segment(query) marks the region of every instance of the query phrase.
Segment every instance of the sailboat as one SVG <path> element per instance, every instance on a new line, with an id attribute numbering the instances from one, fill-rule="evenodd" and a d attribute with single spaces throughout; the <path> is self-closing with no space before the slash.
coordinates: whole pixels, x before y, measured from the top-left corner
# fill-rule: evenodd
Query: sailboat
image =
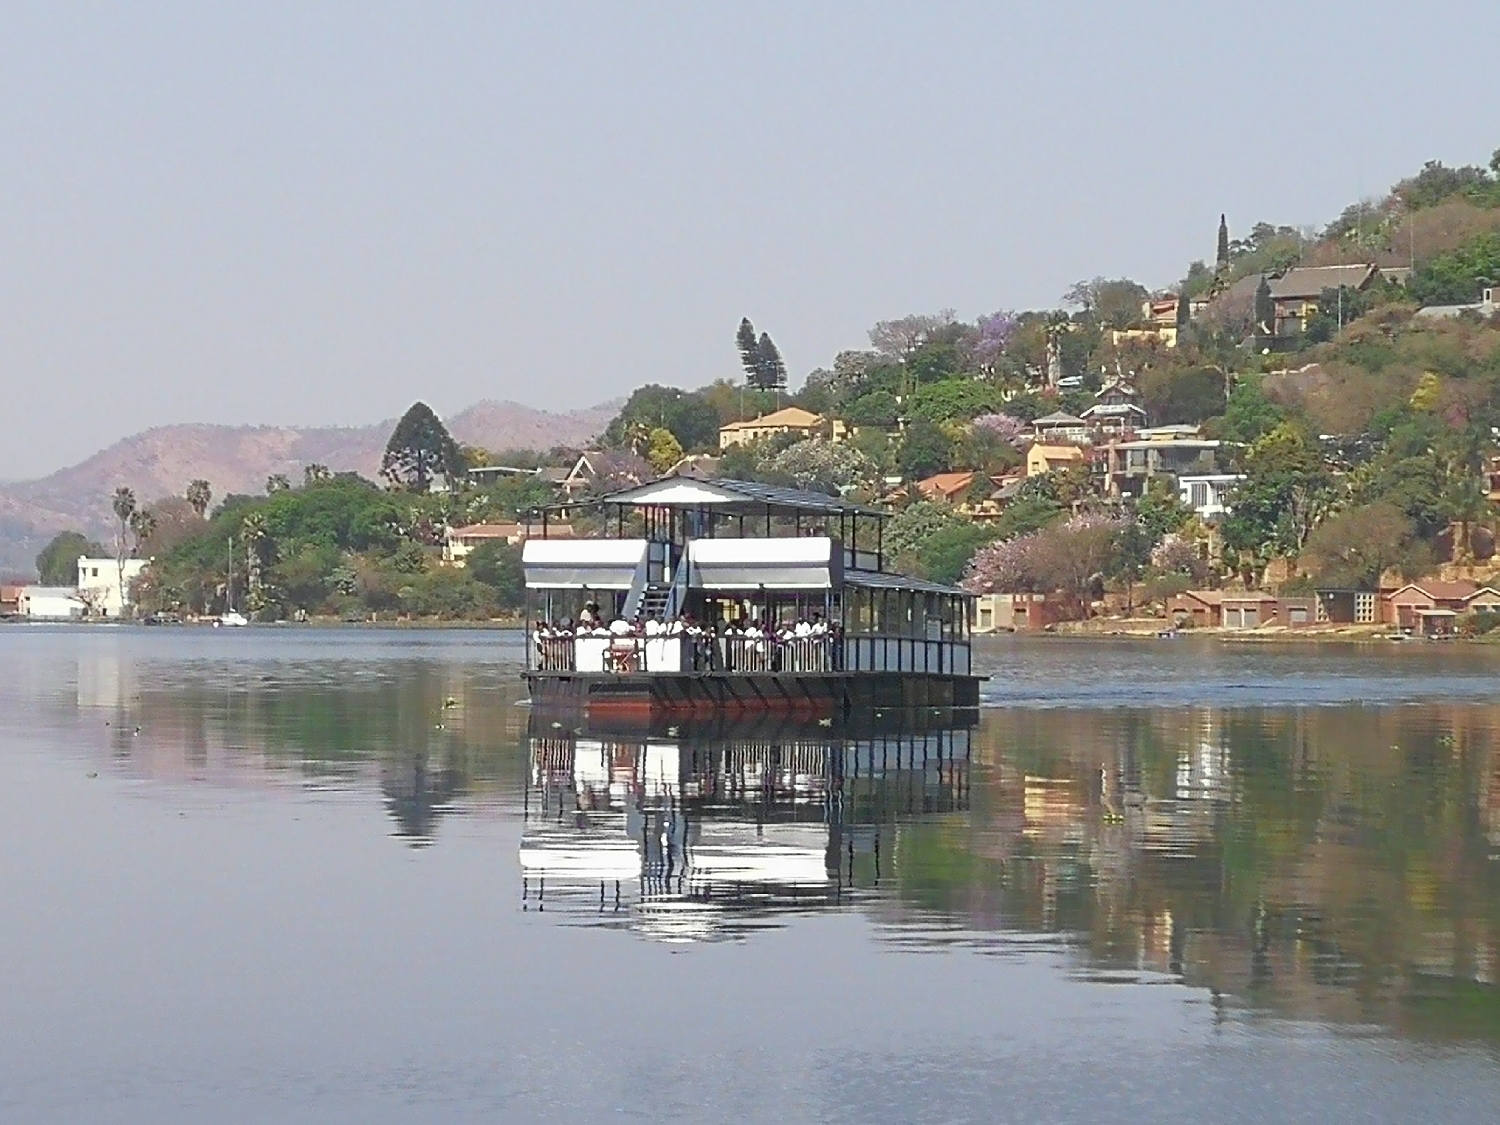
<path id="1" fill-rule="evenodd" d="M 249 619 L 234 609 L 233 604 L 233 573 L 234 543 L 232 535 L 228 541 L 228 566 L 226 588 L 226 605 L 225 612 L 214 621 L 214 626 L 240 627 L 249 625 Z"/>

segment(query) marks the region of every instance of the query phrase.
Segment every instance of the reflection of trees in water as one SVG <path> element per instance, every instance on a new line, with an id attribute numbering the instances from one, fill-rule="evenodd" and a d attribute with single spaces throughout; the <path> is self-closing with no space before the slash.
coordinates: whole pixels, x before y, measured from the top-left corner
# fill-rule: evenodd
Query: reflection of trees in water
<path id="1" fill-rule="evenodd" d="M 1321 1019 L 1372 1021 L 1439 1034 L 1476 1032 L 1500 1039 L 1500 881 L 1493 858 L 1500 850 L 1500 759 L 1495 749 L 1500 709 L 1455 705 L 1377 709 L 1345 708 L 1219 712 L 999 712 L 987 715 L 977 738 L 973 812 L 962 827 L 918 823 L 903 827 L 895 875 L 904 902 L 954 911 L 974 928 L 1066 933 L 1096 967 L 1172 973 L 1271 1008 Z"/>
<path id="2" fill-rule="evenodd" d="M 380 765 L 380 786 L 386 798 L 386 806 L 397 825 L 396 835 L 410 839 L 415 844 L 431 843 L 438 818 L 465 789 L 465 778 L 456 755 L 439 762 L 431 759 L 427 753 L 394 751 L 384 756 Z"/>
<path id="3" fill-rule="evenodd" d="M 284 784 L 288 780 L 320 786 L 368 786 L 377 773 L 399 836 L 430 840 L 441 812 L 461 794 L 497 790 L 502 796 L 520 793 L 524 765 L 517 748 L 527 712 L 515 706 L 521 688 L 509 676 L 499 681 L 493 671 L 424 662 L 384 663 L 331 666 L 267 665 L 238 668 L 226 665 L 188 666 L 169 684 L 137 676 L 130 691 L 104 710 L 105 701 L 88 701 L 110 724 L 109 743 L 121 767 L 138 775 L 166 780 L 208 780 L 230 785 Z"/>

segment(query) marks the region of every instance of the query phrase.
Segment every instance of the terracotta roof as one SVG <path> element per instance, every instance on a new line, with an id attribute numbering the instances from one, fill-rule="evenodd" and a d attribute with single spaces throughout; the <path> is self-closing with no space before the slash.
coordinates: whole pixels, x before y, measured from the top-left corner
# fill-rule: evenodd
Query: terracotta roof
<path id="1" fill-rule="evenodd" d="M 1191 598 L 1209 606 L 1219 606 L 1226 597 L 1224 591 L 1215 590 L 1188 590 L 1179 596 Z"/>
<path id="2" fill-rule="evenodd" d="M 939 473 L 918 482 L 916 486 L 920 493 L 929 499 L 940 498 L 947 499 L 966 490 L 973 482 L 976 473 L 971 471 Z"/>
<path id="3" fill-rule="evenodd" d="M 1455 581 L 1424 580 L 1404 585 L 1390 595 L 1393 599 L 1408 590 L 1415 590 L 1435 600 L 1464 600 L 1479 592 L 1480 588 L 1477 583 L 1465 580 Z"/>

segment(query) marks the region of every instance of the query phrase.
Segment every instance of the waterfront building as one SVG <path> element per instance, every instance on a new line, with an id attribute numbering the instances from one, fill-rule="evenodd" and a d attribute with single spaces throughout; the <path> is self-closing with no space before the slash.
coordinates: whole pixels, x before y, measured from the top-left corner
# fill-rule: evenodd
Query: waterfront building
<path id="1" fill-rule="evenodd" d="M 115 618 L 125 616 L 125 607 L 130 603 L 130 585 L 144 572 L 148 564 L 147 560 L 128 558 L 122 561 L 112 558 L 94 558 L 80 556 L 77 562 L 77 578 L 76 595 L 87 608 L 88 615 Z"/>

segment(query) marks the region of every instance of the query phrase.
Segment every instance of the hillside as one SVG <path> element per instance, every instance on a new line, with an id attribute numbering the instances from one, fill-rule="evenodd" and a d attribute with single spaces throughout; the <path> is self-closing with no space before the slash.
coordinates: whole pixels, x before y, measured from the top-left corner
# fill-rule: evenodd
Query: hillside
<path id="1" fill-rule="evenodd" d="M 185 424 L 157 427 L 124 439 L 80 463 L 37 480 L 0 485 L 0 574 L 30 574 L 36 553 L 59 531 L 72 527 L 107 542 L 111 531 L 110 497 L 117 486 L 130 486 L 143 503 L 181 492 L 189 479 L 207 478 L 216 497 L 261 491 L 270 475 L 282 472 L 297 481 L 308 463 L 320 463 L 336 471 L 354 471 L 373 478 L 394 420 L 363 427 L 292 427 Z M 446 420 L 457 441 L 493 450 L 586 444 L 603 430 L 620 406 L 614 402 L 565 413 L 550 413 L 514 403 L 483 400 Z"/>

